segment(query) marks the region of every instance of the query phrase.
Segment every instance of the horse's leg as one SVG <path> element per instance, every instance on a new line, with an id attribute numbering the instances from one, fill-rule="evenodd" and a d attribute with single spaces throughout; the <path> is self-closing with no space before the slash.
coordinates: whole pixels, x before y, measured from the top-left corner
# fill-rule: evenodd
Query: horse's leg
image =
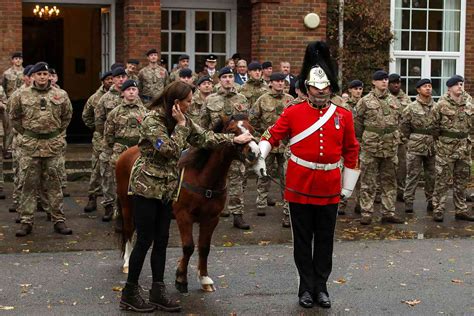
<path id="1" fill-rule="evenodd" d="M 214 217 L 207 221 L 200 223 L 199 237 L 198 248 L 199 253 L 198 274 L 198 281 L 200 282 L 202 290 L 207 292 L 211 292 L 215 291 L 214 282 L 208 275 L 207 263 L 210 250 L 210 247 L 212 236 L 219 219 L 218 217 Z"/>
<path id="2" fill-rule="evenodd" d="M 124 254 L 123 259 L 124 257 L 123 273 L 124 273 L 128 274 L 129 268 L 129 261 L 132 250 L 132 247 L 131 240 L 129 240 L 126 242 Z"/>
<path id="3" fill-rule="evenodd" d="M 175 286 L 179 292 L 184 293 L 188 293 L 188 288 L 187 273 L 189 261 L 194 251 L 194 244 L 192 232 L 193 226 L 192 220 L 186 210 L 181 210 L 181 214 L 177 213 L 176 219 L 180 233 L 182 243 L 182 247 L 183 255 L 180 260 L 176 271 L 176 275 Z"/>

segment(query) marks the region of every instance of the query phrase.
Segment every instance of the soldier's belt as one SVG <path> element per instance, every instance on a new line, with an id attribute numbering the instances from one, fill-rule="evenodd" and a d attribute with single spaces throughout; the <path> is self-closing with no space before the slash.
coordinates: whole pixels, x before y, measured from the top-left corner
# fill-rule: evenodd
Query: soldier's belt
<path id="1" fill-rule="evenodd" d="M 152 99 L 152 97 L 150 96 L 145 95 L 141 95 L 141 99 L 145 101 L 151 101 Z"/>
<path id="2" fill-rule="evenodd" d="M 114 141 L 116 143 L 118 143 L 129 147 L 137 145 L 139 141 L 139 137 L 135 137 L 133 138 L 115 138 Z"/>
<path id="3" fill-rule="evenodd" d="M 399 129 L 396 127 L 392 127 L 380 128 L 368 126 L 363 130 L 367 131 L 379 134 L 379 135 L 383 135 L 393 133 Z"/>
<path id="4" fill-rule="evenodd" d="M 461 139 L 466 138 L 468 137 L 468 133 L 461 132 L 457 132 L 446 130 L 441 130 L 440 135 L 441 136 L 450 138 Z"/>
<path id="5" fill-rule="evenodd" d="M 412 133 L 419 134 L 427 135 L 431 135 L 433 134 L 433 130 L 431 129 L 415 128 L 412 131 Z"/>
<path id="6" fill-rule="evenodd" d="M 339 162 L 327 164 L 318 163 L 307 161 L 298 157 L 293 154 L 292 153 L 290 159 L 297 164 L 313 170 L 322 170 L 326 171 L 333 170 L 338 168 L 342 165 L 340 160 Z"/>
<path id="7" fill-rule="evenodd" d="M 51 139 L 61 134 L 62 133 L 58 130 L 48 133 L 36 133 L 32 131 L 28 130 L 24 130 L 23 135 L 24 135 L 37 139 Z"/>

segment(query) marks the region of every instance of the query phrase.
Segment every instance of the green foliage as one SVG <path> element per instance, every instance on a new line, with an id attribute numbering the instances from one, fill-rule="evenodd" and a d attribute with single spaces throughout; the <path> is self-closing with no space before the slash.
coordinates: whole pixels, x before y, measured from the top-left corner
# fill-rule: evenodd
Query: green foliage
<path id="1" fill-rule="evenodd" d="M 342 79 L 344 91 L 350 81 L 355 79 L 359 79 L 363 81 L 368 90 L 371 86 L 371 76 L 374 71 L 378 69 L 384 69 L 388 71 L 388 66 L 390 61 L 389 50 L 390 45 L 394 37 L 389 26 L 391 26 L 388 1 L 368 0 L 345 0 L 344 11 L 344 49 L 338 49 L 339 4 L 339 0 L 328 0 L 328 16 L 327 39 L 332 51 L 332 55 L 337 59 L 339 65 L 342 61 L 343 73 Z"/>

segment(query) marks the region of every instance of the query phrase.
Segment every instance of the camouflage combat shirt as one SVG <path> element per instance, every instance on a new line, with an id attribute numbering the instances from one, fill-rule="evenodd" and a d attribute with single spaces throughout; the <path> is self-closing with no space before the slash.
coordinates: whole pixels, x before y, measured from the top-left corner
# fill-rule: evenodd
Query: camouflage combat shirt
<path id="1" fill-rule="evenodd" d="M 228 91 L 221 88 L 219 91 L 208 96 L 204 104 L 201 114 L 200 125 L 207 129 L 212 129 L 222 118 L 226 116 L 228 117 L 235 114 L 243 114 L 248 115 L 249 109 L 248 101 L 245 96 L 239 93 L 233 88 Z"/>

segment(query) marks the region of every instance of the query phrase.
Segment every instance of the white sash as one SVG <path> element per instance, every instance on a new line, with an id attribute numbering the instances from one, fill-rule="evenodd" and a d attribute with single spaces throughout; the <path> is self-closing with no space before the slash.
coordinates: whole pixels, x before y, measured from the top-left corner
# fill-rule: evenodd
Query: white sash
<path id="1" fill-rule="evenodd" d="M 309 136 L 312 134 L 324 125 L 332 116 L 336 110 L 337 106 L 333 104 L 331 104 L 329 108 L 323 116 L 317 121 L 312 125 L 305 130 L 296 135 L 291 138 L 289 143 L 291 147 L 292 144 L 293 145 Z"/>

